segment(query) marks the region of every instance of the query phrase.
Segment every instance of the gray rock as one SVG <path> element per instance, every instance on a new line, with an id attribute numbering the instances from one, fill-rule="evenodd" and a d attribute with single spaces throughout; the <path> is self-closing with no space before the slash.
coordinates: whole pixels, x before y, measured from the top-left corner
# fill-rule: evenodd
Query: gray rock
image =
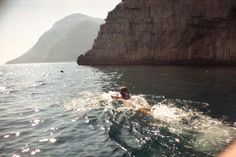
<path id="1" fill-rule="evenodd" d="M 90 17 L 85 15 L 79 14 L 73 14 L 55 23 L 53 27 L 48 31 L 42 35 L 38 41 L 31 49 L 21 56 L 11 61 L 7 62 L 7 64 L 21 63 L 56 62 L 61 62 L 76 61 L 78 54 L 82 54 L 91 48 L 94 40 L 98 34 L 100 24 L 104 23 L 104 20 Z"/>
<path id="2" fill-rule="evenodd" d="M 93 47 L 85 55 L 81 55 L 77 60 L 78 64 L 92 65 L 95 64 L 186 64 L 209 65 L 236 65 L 236 0 L 147 0 L 125 0 L 117 5 L 115 9 L 109 13 L 105 24 L 101 26 L 98 36 L 94 43 Z"/>

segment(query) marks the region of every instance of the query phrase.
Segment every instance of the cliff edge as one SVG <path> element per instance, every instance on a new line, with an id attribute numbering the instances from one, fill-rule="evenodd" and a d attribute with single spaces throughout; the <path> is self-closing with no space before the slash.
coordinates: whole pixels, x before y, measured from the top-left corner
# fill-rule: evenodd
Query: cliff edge
<path id="1" fill-rule="evenodd" d="M 84 55 L 79 56 L 77 60 L 78 64 L 87 65 L 126 64 L 184 64 L 217 65 L 236 65 L 236 0 L 146 0 L 123 0 L 113 11 L 109 12 L 106 23 L 102 25 L 92 48 Z"/>

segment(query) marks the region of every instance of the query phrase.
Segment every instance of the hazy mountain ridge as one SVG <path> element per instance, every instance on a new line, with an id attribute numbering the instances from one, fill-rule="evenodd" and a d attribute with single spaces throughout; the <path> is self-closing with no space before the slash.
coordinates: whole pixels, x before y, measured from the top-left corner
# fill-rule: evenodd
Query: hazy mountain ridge
<path id="1" fill-rule="evenodd" d="M 97 35 L 100 26 L 104 21 L 101 19 L 91 17 L 81 14 L 74 14 L 69 16 L 68 16 L 59 21 L 54 24 L 52 28 L 43 34 L 35 45 L 23 55 L 11 61 L 7 62 L 7 64 L 22 63 L 55 62 L 59 62 L 76 61 L 78 54 L 82 54 L 91 49 L 93 42 Z"/>

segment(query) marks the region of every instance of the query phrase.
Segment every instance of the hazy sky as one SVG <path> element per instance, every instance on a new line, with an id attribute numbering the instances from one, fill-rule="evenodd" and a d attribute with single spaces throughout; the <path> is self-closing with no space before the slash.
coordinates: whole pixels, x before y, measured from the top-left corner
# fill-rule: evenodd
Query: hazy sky
<path id="1" fill-rule="evenodd" d="M 21 55 L 31 48 L 37 41 L 42 34 L 52 27 L 55 22 L 69 15 L 76 13 L 82 13 L 90 16 L 97 17 L 105 19 L 108 12 L 112 10 L 121 0 L 4 0 L 0 0 L 0 65 L 7 61 L 15 58 Z"/>

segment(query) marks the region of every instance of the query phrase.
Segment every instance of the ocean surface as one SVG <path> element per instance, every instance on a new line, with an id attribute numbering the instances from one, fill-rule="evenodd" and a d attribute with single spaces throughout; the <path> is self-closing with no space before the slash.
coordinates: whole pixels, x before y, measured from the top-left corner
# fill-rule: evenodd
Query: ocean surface
<path id="1" fill-rule="evenodd" d="M 212 157 L 227 146 L 236 136 L 236 67 L 193 67 L 159 66 L 119 66 L 99 67 L 79 66 L 75 63 L 56 63 L 54 64 L 32 64 L 4 65 L 0 66 L 0 156 L 25 157 L 29 156 L 50 157 L 167 157 Z M 115 95 L 120 85 L 126 85 L 130 90 L 131 95 L 130 106 L 125 106 L 122 101 L 112 100 L 111 95 Z M 137 107 L 149 105 L 151 109 L 152 115 L 146 115 L 139 111 Z"/>

